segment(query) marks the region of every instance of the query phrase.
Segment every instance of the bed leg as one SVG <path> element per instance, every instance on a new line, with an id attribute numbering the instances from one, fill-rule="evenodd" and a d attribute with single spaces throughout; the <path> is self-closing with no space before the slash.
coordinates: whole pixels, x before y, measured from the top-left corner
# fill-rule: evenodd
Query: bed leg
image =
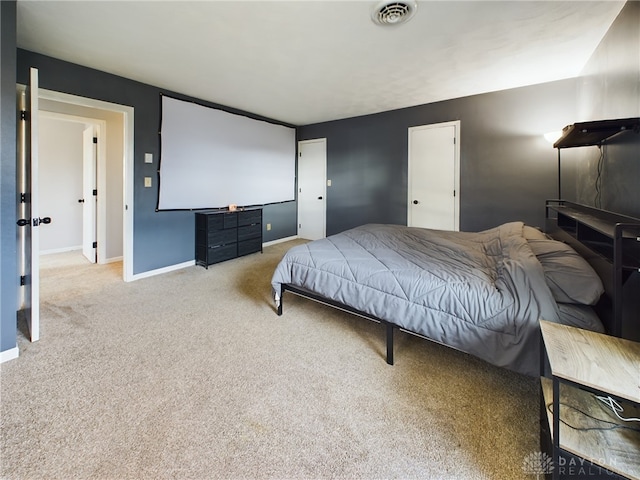
<path id="1" fill-rule="evenodd" d="M 283 311 L 283 305 L 282 307 L 283 301 L 283 289 L 281 289 L 278 301 L 277 302 L 277 315 L 280 316 L 282 315 Z"/>
<path id="2" fill-rule="evenodd" d="M 387 354 L 387 362 L 390 366 L 394 364 L 394 326 L 390 323 L 386 323 L 386 332 Z"/>

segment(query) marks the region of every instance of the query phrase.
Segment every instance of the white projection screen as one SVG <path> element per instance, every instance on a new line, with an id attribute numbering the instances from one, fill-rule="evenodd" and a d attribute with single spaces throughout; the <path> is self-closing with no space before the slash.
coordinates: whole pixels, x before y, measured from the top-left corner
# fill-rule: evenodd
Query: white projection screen
<path id="1" fill-rule="evenodd" d="M 295 129 L 258 120 L 162 95 L 161 106 L 159 185 L 157 210 L 222 208 L 232 204 L 240 206 L 260 205 L 294 200 L 295 190 Z"/>

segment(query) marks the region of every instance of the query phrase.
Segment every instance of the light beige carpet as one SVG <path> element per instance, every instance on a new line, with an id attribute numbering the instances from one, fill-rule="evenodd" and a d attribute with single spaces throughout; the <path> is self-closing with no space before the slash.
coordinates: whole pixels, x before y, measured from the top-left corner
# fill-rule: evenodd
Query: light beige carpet
<path id="1" fill-rule="evenodd" d="M 396 334 L 396 365 L 385 363 L 384 327 L 287 293 L 282 318 L 275 314 L 269 283 L 278 260 L 295 241 L 267 247 L 264 252 L 206 268 L 197 266 L 124 284 L 120 264 L 91 265 L 74 255 L 42 257 L 41 341 L 31 344 L 19 333 L 20 358 L 1 364 L 1 479 L 9 479 L 412 479 L 533 479 L 522 469 L 525 456 L 538 451 L 538 380 L 496 368 L 467 355 L 404 333 Z"/>

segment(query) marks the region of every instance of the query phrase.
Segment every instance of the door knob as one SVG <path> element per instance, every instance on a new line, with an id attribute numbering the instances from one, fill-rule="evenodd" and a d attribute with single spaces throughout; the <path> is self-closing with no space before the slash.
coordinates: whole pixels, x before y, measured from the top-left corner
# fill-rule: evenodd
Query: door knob
<path id="1" fill-rule="evenodd" d="M 39 218 L 34 218 L 32 221 L 33 227 L 38 226 L 41 224 L 50 224 L 52 220 L 51 219 L 50 217 L 43 217 Z"/>
<path id="2" fill-rule="evenodd" d="M 83 203 L 86 201 L 83 199 L 78 199 L 78 203 Z"/>
<path id="3" fill-rule="evenodd" d="M 52 220 L 50 217 L 44 217 L 42 218 L 34 218 L 32 221 L 33 226 L 38 226 L 41 224 L 50 224 Z M 30 223 L 30 219 L 20 219 L 17 221 L 17 225 L 22 227 L 27 225 Z"/>
<path id="4" fill-rule="evenodd" d="M 417 200 L 413 200 L 413 204 L 417 205 L 418 203 L 419 205 L 419 201 Z"/>
<path id="5" fill-rule="evenodd" d="M 322 200 L 323 198 L 324 197 L 320 196 L 319 195 L 318 200 Z"/>

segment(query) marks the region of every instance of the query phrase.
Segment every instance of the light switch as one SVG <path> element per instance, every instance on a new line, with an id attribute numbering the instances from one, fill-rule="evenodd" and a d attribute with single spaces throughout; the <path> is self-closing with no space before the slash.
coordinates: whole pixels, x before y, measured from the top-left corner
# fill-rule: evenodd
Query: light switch
<path id="1" fill-rule="evenodd" d="M 152 162 L 153 164 L 153 154 L 151 153 L 145 153 L 145 163 L 151 164 Z"/>
<path id="2" fill-rule="evenodd" d="M 151 187 L 152 185 L 152 178 L 150 177 L 145 177 L 144 180 L 144 186 L 147 187 Z"/>
<path id="3" fill-rule="evenodd" d="M 327 186 L 329 186 L 330 188 L 332 181 L 331 183 L 331 179 L 328 179 L 327 182 Z"/>

